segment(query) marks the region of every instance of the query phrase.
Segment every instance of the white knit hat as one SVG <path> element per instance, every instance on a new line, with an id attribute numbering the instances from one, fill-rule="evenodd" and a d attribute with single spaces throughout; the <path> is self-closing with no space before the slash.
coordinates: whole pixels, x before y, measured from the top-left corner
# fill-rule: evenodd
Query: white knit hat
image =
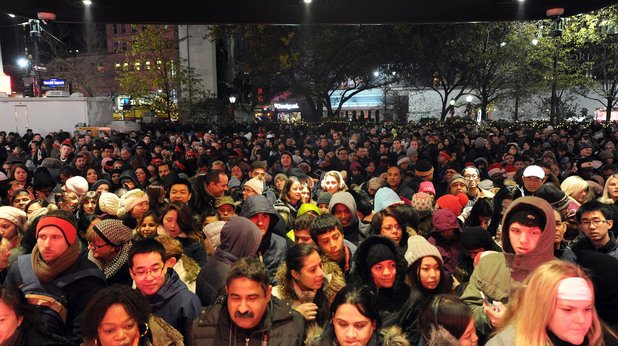
<path id="1" fill-rule="evenodd" d="M 261 195 L 263 193 L 264 187 L 264 183 L 260 180 L 256 178 L 252 178 L 245 182 L 244 186 L 247 186 L 254 190 L 258 195 Z"/>
<path id="2" fill-rule="evenodd" d="M 74 176 L 66 180 L 65 184 L 66 190 L 70 192 L 74 192 L 76 195 L 81 196 L 87 192 L 89 188 L 87 180 L 84 177 L 80 176 Z"/>
<path id="3" fill-rule="evenodd" d="M 433 245 L 428 242 L 424 237 L 419 235 L 415 235 L 408 238 L 408 247 L 406 252 L 404 256 L 409 266 L 421 258 L 428 256 L 432 256 L 438 258 L 441 264 L 443 264 L 443 260 L 437 248 Z"/>
<path id="4" fill-rule="evenodd" d="M 2 206 L 0 209 L 0 218 L 5 219 L 14 224 L 22 230 L 27 220 L 27 216 L 25 212 L 20 209 L 10 206 Z"/>
<path id="5" fill-rule="evenodd" d="M 116 216 L 120 207 L 121 203 L 120 198 L 116 194 L 108 192 L 103 192 L 100 196 L 98 201 L 99 209 L 104 213 L 109 215 Z"/>
<path id="6" fill-rule="evenodd" d="M 143 191 L 139 189 L 128 190 L 121 198 L 121 203 L 122 207 L 118 211 L 117 216 L 122 217 L 128 213 L 138 204 L 145 201 L 148 202 L 149 200 L 148 195 Z"/>
<path id="7" fill-rule="evenodd" d="M 224 221 L 217 221 L 208 224 L 204 226 L 202 231 L 206 237 L 210 242 L 215 250 L 221 243 L 220 238 L 221 231 L 226 222 Z"/>

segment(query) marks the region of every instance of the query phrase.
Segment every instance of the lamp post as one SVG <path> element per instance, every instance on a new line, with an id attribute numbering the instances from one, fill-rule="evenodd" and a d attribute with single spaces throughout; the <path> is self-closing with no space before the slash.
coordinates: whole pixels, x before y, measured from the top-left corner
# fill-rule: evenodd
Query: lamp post
<path id="1" fill-rule="evenodd" d="M 235 114 L 235 108 L 236 100 L 237 100 L 236 96 L 232 94 L 232 95 L 229 96 L 230 108 L 230 118 L 231 122 L 234 122 Z"/>

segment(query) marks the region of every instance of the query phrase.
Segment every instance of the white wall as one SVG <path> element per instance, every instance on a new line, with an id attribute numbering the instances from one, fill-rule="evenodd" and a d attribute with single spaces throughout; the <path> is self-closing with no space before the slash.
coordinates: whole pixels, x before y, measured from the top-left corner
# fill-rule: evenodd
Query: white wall
<path id="1" fill-rule="evenodd" d="M 46 134 L 50 132 L 62 130 L 71 132 L 78 123 L 84 123 L 90 126 L 109 126 L 112 120 L 112 100 L 107 98 L 61 97 L 57 98 L 0 98 L 0 129 L 7 131 L 16 131 L 22 134 L 28 129 L 32 129 L 36 133 Z"/>

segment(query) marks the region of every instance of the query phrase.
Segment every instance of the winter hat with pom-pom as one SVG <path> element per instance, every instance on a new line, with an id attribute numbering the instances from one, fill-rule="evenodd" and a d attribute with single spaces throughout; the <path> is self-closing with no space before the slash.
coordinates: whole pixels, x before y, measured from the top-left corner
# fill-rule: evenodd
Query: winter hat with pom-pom
<path id="1" fill-rule="evenodd" d="M 131 211 L 134 207 L 140 203 L 144 202 L 149 202 L 148 195 L 143 191 L 139 189 L 128 190 L 122 197 L 121 200 L 121 206 L 118 210 L 117 216 L 121 218 Z"/>
<path id="2" fill-rule="evenodd" d="M 88 190 L 89 186 L 87 181 L 84 177 L 80 176 L 74 176 L 68 179 L 67 179 L 65 183 L 65 187 L 67 191 L 72 192 L 79 196 L 81 196 L 85 194 Z"/>
<path id="3" fill-rule="evenodd" d="M 105 214 L 116 216 L 121 205 L 121 200 L 116 194 L 108 192 L 104 192 L 106 193 L 101 194 L 98 201 L 98 205 L 100 210 Z"/>

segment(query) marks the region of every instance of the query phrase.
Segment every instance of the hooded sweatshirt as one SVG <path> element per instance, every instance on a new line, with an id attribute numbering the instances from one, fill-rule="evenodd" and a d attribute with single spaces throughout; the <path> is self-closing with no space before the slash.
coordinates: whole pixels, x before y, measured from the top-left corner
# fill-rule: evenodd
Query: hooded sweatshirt
<path id="1" fill-rule="evenodd" d="M 266 265 L 269 277 L 274 286 L 276 283 L 276 273 L 280 264 L 284 262 L 287 252 L 287 243 L 285 239 L 279 235 L 273 232 L 279 219 L 279 215 L 273 206 L 264 195 L 256 195 L 246 199 L 243 203 L 240 215 L 246 218 L 250 218 L 257 214 L 262 213 L 271 215 L 269 227 L 265 234 L 262 237 L 256 254 L 257 254 L 262 262 Z"/>
<path id="2" fill-rule="evenodd" d="M 359 221 L 357 213 L 357 209 L 356 204 L 354 198 L 350 193 L 346 192 L 337 192 L 333 194 L 328 207 L 329 211 L 332 215 L 335 215 L 334 211 L 336 204 L 342 204 L 346 206 L 350 211 L 351 215 L 351 220 L 348 226 L 343 225 L 344 238 L 352 243 L 357 246 L 362 240 L 361 234 L 359 228 Z"/>
<path id="3" fill-rule="evenodd" d="M 472 309 L 477 330 L 482 336 L 488 336 L 492 331 L 491 323 L 483 310 L 483 301 L 480 294 L 481 290 L 492 300 L 501 302 L 506 305 L 509 299 L 527 276 L 539 266 L 553 258 L 553 242 L 555 235 L 555 220 L 553 211 L 549 203 L 538 197 L 527 196 L 516 199 L 509 207 L 505 213 L 502 221 L 503 225 L 510 220 L 511 216 L 525 205 L 530 208 L 537 209 L 545 215 L 545 226 L 536 247 L 525 254 L 515 254 L 509 238 L 509 232 L 508 227 L 503 227 L 502 242 L 504 253 L 493 253 L 483 256 L 470 278 L 470 282 L 462 296 L 462 300 L 468 304 Z"/>
<path id="4" fill-rule="evenodd" d="M 217 248 L 213 256 L 209 258 L 207 262 L 202 268 L 196 280 L 196 292 L 203 306 L 210 306 L 224 287 L 231 265 L 243 257 L 249 257 L 255 255 L 261 239 L 261 232 L 255 224 L 246 218 L 235 216 L 225 223 L 220 234 L 221 243 Z"/>

